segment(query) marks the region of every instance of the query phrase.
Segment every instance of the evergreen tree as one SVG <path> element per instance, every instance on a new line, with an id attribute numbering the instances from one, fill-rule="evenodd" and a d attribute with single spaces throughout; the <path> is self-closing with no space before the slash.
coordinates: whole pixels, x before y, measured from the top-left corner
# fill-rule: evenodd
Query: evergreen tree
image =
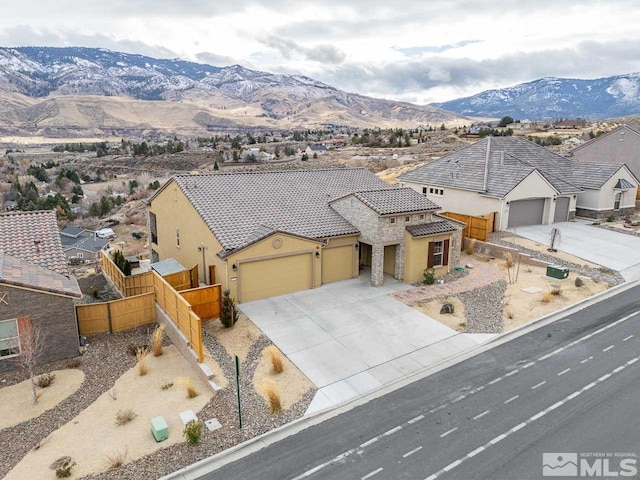
<path id="1" fill-rule="evenodd" d="M 222 324 L 227 328 L 233 327 L 238 320 L 239 315 L 235 307 L 235 303 L 234 299 L 230 295 L 230 290 L 226 289 L 223 292 L 223 298 L 222 296 L 220 318 Z"/>

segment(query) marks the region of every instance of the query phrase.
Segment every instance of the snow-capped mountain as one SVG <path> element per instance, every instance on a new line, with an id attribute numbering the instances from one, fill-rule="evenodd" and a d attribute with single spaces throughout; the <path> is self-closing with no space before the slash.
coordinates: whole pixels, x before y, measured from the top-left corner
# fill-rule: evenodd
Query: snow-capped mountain
<path id="1" fill-rule="evenodd" d="M 276 128 L 309 127 L 330 124 L 360 126 L 412 126 L 429 123 L 436 125 L 458 119 L 458 115 L 430 106 L 420 106 L 347 93 L 313 79 L 298 75 L 280 75 L 247 69 L 239 65 L 219 67 L 175 59 L 168 60 L 91 48 L 20 47 L 16 48 L 0 48 L 0 130 L 7 132 L 20 129 L 36 134 L 46 127 L 48 135 L 55 129 L 113 128 L 122 125 L 137 125 L 140 129 L 161 128 L 170 131 L 172 127 L 165 118 L 163 126 L 150 114 L 140 117 L 143 107 L 132 108 L 125 114 L 122 99 L 151 102 L 154 106 L 143 108 L 159 110 L 163 101 L 172 102 L 180 120 L 181 131 L 197 132 L 240 126 Z M 95 97 L 113 97 L 110 102 Z"/>
<path id="2" fill-rule="evenodd" d="M 440 103 L 433 103 L 434 106 L 468 116 L 491 117 L 499 118 L 507 115 L 516 118 L 547 120 L 561 118 L 573 118 L 598 119 L 640 114 L 640 73 L 629 74 L 591 80 L 572 79 L 548 77 L 502 89 L 485 91 L 473 96 Z"/>

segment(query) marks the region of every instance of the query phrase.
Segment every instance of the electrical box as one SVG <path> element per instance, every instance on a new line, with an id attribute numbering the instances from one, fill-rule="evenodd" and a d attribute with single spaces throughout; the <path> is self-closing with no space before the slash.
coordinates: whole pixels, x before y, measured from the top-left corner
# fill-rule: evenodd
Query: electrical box
<path id="1" fill-rule="evenodd" d="M 159 417 L 154 417 L 151 421 L 151 430 L 156 442 L 160 442 L 166 440 L 168 437 L 168 427 L 166 422 L 162 416 L 157 416 Z"/>
<path id="2" fill-rule="evenodd" d="M 547 276 L 556 279 L 564 279 L 568 278 L 569 274 L 569 269 L 558 265 L 548 265 L 546 273 Z"/>

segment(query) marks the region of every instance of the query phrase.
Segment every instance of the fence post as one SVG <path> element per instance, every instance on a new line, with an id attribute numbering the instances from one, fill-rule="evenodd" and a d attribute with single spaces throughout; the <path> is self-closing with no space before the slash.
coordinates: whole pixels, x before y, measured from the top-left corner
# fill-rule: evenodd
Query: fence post
<path id="1" fill-rule="evenodd" d="M 107 302 L 107 315 L 108 321 L 109 333 L 112 334 L 113 332 L 112 324 L 111 311 L 111 306 L 110 302 Z"/>

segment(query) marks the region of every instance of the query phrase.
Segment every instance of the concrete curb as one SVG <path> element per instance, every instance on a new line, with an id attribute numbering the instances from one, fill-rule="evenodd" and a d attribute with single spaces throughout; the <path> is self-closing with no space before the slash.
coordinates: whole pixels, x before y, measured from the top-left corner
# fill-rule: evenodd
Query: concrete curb
<path id="1" fill-rule="evenodd" d="M 528 323 L 481 344 L 454 355 L 420 371 L 384 386 L 364 396 L 353 399 L 326 410 L 317 412 L 308 417 L 301 418 L 239 444 L 163 477 L 158 480 L 194 480 L 223 466 L 243 458 L 300 431 L 323 422 L 371 401 L 438 372 L 493 348 L 550 324 L 562 318 L 589 307 L 603 300 L 610 298 L 640 285 L 640 279 L 635 281 L 623 283 L 575 304 L 562 309 Z"/>

